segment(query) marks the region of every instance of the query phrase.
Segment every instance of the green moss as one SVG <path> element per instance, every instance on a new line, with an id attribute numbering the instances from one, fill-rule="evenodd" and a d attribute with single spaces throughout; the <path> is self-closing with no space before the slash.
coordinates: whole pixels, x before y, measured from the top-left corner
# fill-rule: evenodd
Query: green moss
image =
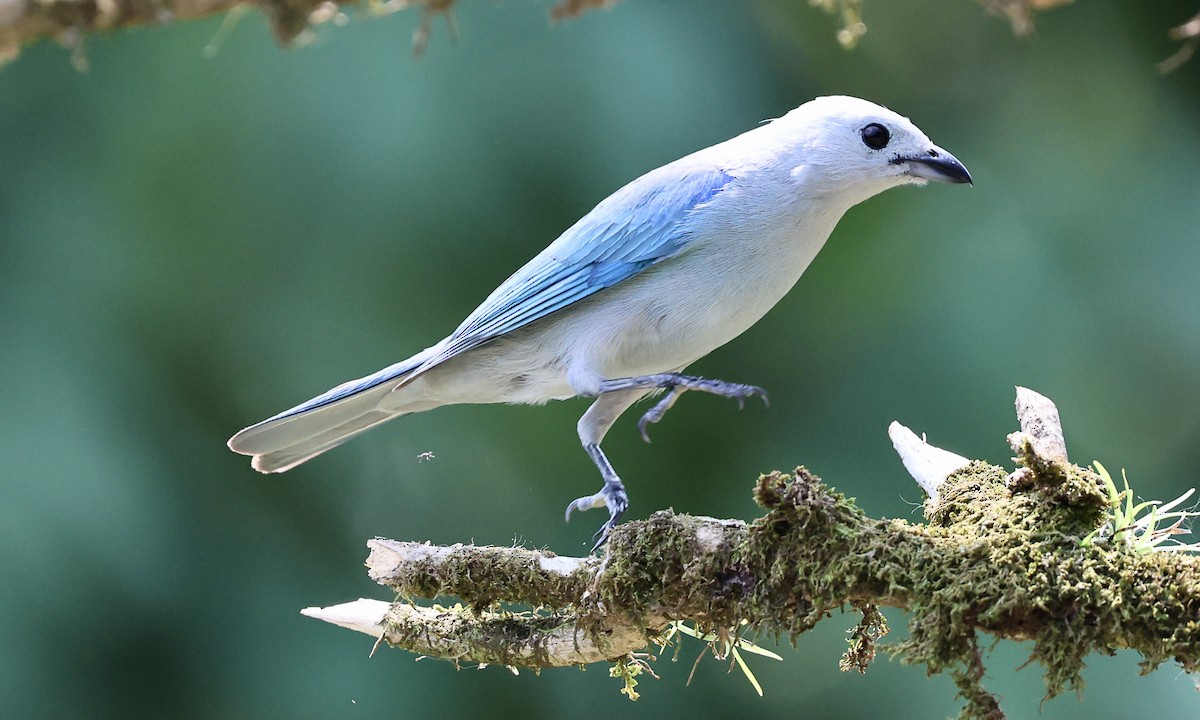
<path id="1" fill-rule="evenodd" d="M 888 623 L 876 605 L 865 603 L 854 603 L 862 614 L 861 620 L 851 632 L 848 641 L 848 647 L 838 667 L 844 672 L 854 670 L 864 674 L 875 657 L 877 641 L 889 632 Z"/>
<path id="2" fill-rule="evenodd" d="M 930 673 L 950 672 L 965 703 L 963 718 L 1002 718 L 996 699 L 982 687 L 983 668 L 976 633 L 1033 641 L 1032 658 L 1044 666 L 1047 697 L 1083 686 L 1080 674 L 1088 654 L 1131 648 L 1142 654 L 1147 671 L 1172 658 L 1188 671 L 1200 670 L 1200 559 L 1174 552 L 1139 554 L 1121 544 L 1082 544 L 1081 539 L 1105 521 L 1107 501 L 1099 478 L 1093 472 L 1064 464 L 1036 469 L 1015 483 L 1002 468 L 973 462 L 941 485 L 939 503 L 929 509 L 929 525 L 867 517 L 851 499 L 831 489 L 806 469 L 760 476 L 753 493 L 767 513 L 749 524 L 658 512 L 647 520 L 622 524 L 613 533 L 603 571 L 593 579 L 587 572 L 550 583 L 512 568 L 523 566 L 502 550 L 477 548 L 450 563 L 443 560 L 429 578 L 410 577 L 405 586 L 426 596 L 459 591 L 480 611 L 494 599 L 520 597 L 563 609 L 564 616 L 517 618 L 480 651 L 461 655 L 489 662 L 505 661 L 505 643 L 536 644 L 538 632 L 568 621 L 599 640 L 614 611 L 645 622 L 648 638 L 670 620 L 692 620 L 700 632 L 726 633 L 744 621 L 755 631 L 794 638 L 848 603 L 864 612 L 842 667 L 864 671 L 886 626 L 875 605 L 897 606 L 909 612 L 909 637 L 886 649 L 903 662 L 924 665 Z"/>
<path id="3" fill-rule="evenodd" d="M 387 618 L 387 636 L 390 644 L 420 652 L 434 646 L 446 657 L 456 663 L 463 662 L 540 667 L 546 665 L 547 657 L 543 643 L 549 634 L 574 623 L 574 617 L 557 614 L 518 613 L 489 611 L 477 613 L 461 606 L 442 608 L 432 617 L 423 614 L 418 621 L 392 611 Z M 439 638 L 437 645 L 431 645 L 430 638 Z"/>
<path id="4" fill-rule="evenodd" d="M 502 601 L 513 603 L 560 608 L 570 606 L 582 595 L 590 580 L 593 569 L 585 566 L 568 575 L 545 572 L 529 551 L 519 548 L 456 546 L 440 557 L 405 564 L 387 584 L 403 596 L 433 599 L 444 596 L 461 597 L 478 614 Z M 542 556 L 553 557 L 552 553 L 542 551 Z"/>
<path id="5" fill-rule="evenodd" d="M 701 555 L 694 537 L 708 521 L 660 513 L 642 525 L 625 525 L 601 592 L 605 602 L 639 612 L 664 611 L 672 618 L 690 618 L 709 628 L 729 628 L 746 618 L 756 630 L 795 637 L 849 601 L 891 604 L 910 610 L 909 638 L 889 649 L 904 662 L 924 664 L 930 673 L 951 672 L 967 705 L 964 717 L 997 718 L 996 700 L 978 684 L 982 676 L 975 631 L 1034 641 L 1033 658 L 1044 665 L 1048 696 L 1083 687 L 1080 675 L 1087 653 L 1135 646 L 1152 666 L 1171 656 L 1193 669 L 1200 609 L 1187 604 L 1155 610 L 1179 625 L 1164 639 L 1137 643 L 1127 631 L 1146 608 L 1123 605 L 1121 587 L 1137 583 L 1136 593 L 1195 598 L 1197 588 L 1147 588 L 1155 579 L 1180 578 L 1180 566 L 1146 572 L 1144 558 L 1116 549 L 1082 548 L 1079 540 L 1104 520 L 1100 479 L 1089 471 L 1066 465 L 1014 492 L 1001 468 L 975 462 L 950 478 L 941 488 L 941 500 L 931 512 L 929 526 L 867 518 L 852 500 L 830 489 L 808 470 L 762 475 L 755 487 L 755 499 L 769 512 L 737 532 L 726 532 L 723 545 Z M 864 630 L 843 663 L 863 669 L 873 649 L 870 630 Z M 1194 560 L 1175 556 L 1153 561 L 1191 566 Z"/>

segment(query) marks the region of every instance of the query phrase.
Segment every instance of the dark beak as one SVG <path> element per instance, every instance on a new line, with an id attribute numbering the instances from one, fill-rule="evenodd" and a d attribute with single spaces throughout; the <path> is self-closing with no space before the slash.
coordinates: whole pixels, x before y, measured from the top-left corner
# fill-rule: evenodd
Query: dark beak
<path id="1" fill-rule="evenodd" d="M 890 163 L 905 166 L 909 175 L 937 182 L 974 184 L 968 170 L 954 156 L 939 148 L 934 148 L 925 153 L 911 156 L 896 157 Z"/>

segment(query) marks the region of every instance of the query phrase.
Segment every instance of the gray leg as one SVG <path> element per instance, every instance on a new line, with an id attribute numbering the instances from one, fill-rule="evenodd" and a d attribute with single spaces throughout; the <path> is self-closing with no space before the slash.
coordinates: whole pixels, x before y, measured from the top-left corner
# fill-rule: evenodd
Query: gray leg
<path id="1" fill-rule="evenodd" d="M 595 533 L 596 542 L 593 551 L 605 542 L 610 530 L 616 525 L 629 503 L 624 486 L 600 447 L 600 442 L 619 416 L 651 390 L 634 387 L 603 392 L 581 418 L 578 424 L 579 436 L 585 450 L 600 471 L 604 484 L 600 491 L 595 494 L 576 499 L 567 507 L 565 515 L 568 522 L 573 511 L 607 507 L 610 519 Z"/>
<path id="2" fill-rule="evenodd" d="M 647 423 L 658 423 L 678 397 L 688 390 L 697 390 L 737 400 L 742 408 L 747 397 L 760 396 L 766 404 L 768 399 L 765 391 L 760 387 L 671 373 L 658 374 L 601 381 L 597 394 L 598 398 L 578 422 L 578 432 L 584 448 L 599 470 L 604 481 L 603 487 L 595 494 L 576 499 L 567 507 L 565 515 L 568 522 L 572 511 L 608 507 L 609 519 L 595 534 L 597 541 L 593 551 L 605 542 L 611 529 L 618 523 L 628 504 L 628 498 L 623 484 L 600 447 L 600 442 L 619 416 L 632 405 L 653 390 L 662 389 L 668 390 L 667 395 L 642 416 L 637 424 L 644 440 L 650 442 L 646 430 Z"/>
<path id="3" fill-rule="evenodd" d="M 665 389 L 669 391 L 666 396 L 642 416 L 638 423 L 638 427 L 644 440 L 650 442 L 646 427 L 648 423 L 658 423 L 667 411 L 683 393 L 689 390 L 697 390 L 737 400 L 742 409 L 747 397 L 760 396 L 765 404 L 770 404 L 765 390 L 757 386 L 740 384 L 673 373 L 658 374 L 603 381 L 600 386 L 601 398 L 605 393 L 627 391 L 632 388 Z"/>

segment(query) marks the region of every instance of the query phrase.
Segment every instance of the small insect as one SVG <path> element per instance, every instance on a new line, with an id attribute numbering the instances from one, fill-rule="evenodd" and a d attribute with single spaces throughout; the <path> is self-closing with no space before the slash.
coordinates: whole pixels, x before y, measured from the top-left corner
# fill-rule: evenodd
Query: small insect
<path id="1" fill-rule="evenodd" d="M 423 462 L 428 460 L 432 460 L 436 457 L 432 451 L 425 451 L 417 454 L 418 462 Z"/>

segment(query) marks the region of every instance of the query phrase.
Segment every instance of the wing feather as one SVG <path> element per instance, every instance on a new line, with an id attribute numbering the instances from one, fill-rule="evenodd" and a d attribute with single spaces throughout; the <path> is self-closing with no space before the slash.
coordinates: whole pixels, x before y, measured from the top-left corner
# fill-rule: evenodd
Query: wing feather
<path id="1" fill-rule="evenodd" d="M 685 219 L 697 207 L 708 202 L 735 178 L 719 169 L 678 169 L 668 166 L 640 178 L 613 194 L 561 235 L 559 239 L 501 285 L 446 339 L 439 351 L 413 371 L 410 378 L 439 363 L 523 327 L 640 273 L 645 268 L 680 254 L 690 238 Z"/>

